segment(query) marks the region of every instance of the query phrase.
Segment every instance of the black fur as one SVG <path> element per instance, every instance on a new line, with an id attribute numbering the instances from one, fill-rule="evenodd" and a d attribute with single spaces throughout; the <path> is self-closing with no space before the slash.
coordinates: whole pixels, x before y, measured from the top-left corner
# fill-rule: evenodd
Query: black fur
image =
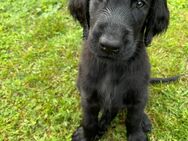
<path id="1" fill-rule="evenodd" d="M 174 76 L 166 78 L 151 78 L 150 81 L 151 84 L 166 83 L 169 83 L 173 81 L 176 81 L 182 76 L 184 75 L 176 75 L 178 76 Z"/>
<path id="2" fill-rule="evenodd" d="M 163 32 L 168 28 L 169 22 L 169 11 L 167 5 L 167 0 L 151 0 L 152 2 L 152 6 L 151 4 L 150 9 L 145 25 L 145 45 L 148 46 L 151 42 L 153 37 Z M 71 13 L 71 14 L 75 19 L 79 21 L 84 30 L 84 37 L 87 38 L 88 32 L 88 28 L 89 23 L 87 18 L 89 18 L 88 10 L 89 4 L 89 0 L 70 0 L 69 5 L 69 9 Z"/>
<path id="3" fill-rule="evenodd" d="M 147 137 L 145 133 L 151 130 L 151 123 L 144 111 L 148 95 L 147 91 L 150 80 L 150 66 L 147 55 L 145 46 L 149 44 L 154 36 L 162 32 L 167 28 L 169 17 L 169 13 L 166 4 L 166 0 L 139 0 L 70 0 L 69 8 L 74 18 L 80 22 L 84 29 L 85 43 L 80 64 L 78 80 L 78 88 L 81 94 L 81 100 L 83 111 L 83 119 L 81 125 L 74 133 L 72 137 L 72 141 L 90 141 L 99 139 L 107 129 L 110 123 L 117 114 L 119 110 L 126 107 L 127 109 L 127 118 L 125 122 L 127 129 L 127 133 L 128 141 L 146 141 Z M 102 116 L 99 118 L 99 112 L 102 112 Z"/>
<path id="4" fill-rule="evenodd" d="M 167 7 L 167 3 L 166 0 L 153 0 L 148 17 L 147 18 L 148 20 L 146 22 L 145 41 L 146 46 L 150 44 L 152 40 L 152 39 L 154 36 L 163 32 L 168 28 L 169 22 L 169 11 Z"/>
<path id="5" fill-rule="evenodd" d="M 75 19 L 79 21 L 80 24 L 83 28 L 83 37 L 86 38 L 87 38 L 88 34 L 89 22 L 88 23 L 89 19 L 89 0 L 70 0 L 69 3 L 69 10 L 71 14 Z"/>

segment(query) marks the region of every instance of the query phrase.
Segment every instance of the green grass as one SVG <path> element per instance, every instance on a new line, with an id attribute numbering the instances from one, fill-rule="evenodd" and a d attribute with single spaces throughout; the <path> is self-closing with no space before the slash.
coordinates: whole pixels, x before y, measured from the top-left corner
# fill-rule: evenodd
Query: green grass
<path id="1" fill-rule="evenodd" d="M 75 84 L 82 41 L 82 30 L 78 24 L 74 22 L 67 10 L 67 0 L 1 0 L 0 3 L 0 140 L 5 141 L 18 141 L 22 140 L 26 141 L 30 140 L 43 141 L 69 141 L 72 133 L 79 124 L 81 117 L 81 111 L 79 102 L 80 98 Z M 152 141 L 188 141 L 188 77 L 187 75 L 177 82 L 172 84 L 161 84 L 150 87 L 150 96 L 147 111 L 153 123 L 153 131 L 149 136 Z M 148 50 L 151 61 L 153 76 L 168 76 L 178 74 L 183 74 L 188 72 L 188 0 L 169 0 L 169 5 L 171 13 L 171 22 L 167 33 L 155 39 Z M 124 120 L 125 115 L 121 112 L 113 123 L 108 132 L 100 141 L 125 141 L 125 136 Z"/>

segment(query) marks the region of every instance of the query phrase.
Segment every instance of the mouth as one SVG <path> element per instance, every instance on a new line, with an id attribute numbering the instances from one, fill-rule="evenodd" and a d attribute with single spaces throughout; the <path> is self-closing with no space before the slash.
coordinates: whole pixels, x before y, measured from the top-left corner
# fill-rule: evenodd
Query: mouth
<path id="1" fill-rule="evenodd" d="M 97 59 L 98 58 L 102 60 L 111 61 L 115 61 L 116 59 L 114 57 L 101 55 L 97 55 Z"/>

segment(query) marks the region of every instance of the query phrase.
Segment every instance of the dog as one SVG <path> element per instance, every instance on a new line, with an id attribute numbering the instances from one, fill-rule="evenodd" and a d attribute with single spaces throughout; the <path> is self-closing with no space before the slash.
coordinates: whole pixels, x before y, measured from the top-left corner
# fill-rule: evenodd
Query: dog
<path id="1" fill-rule="evenodd" d="M 120 109 L 125 108 L 127 109 L 127 117 L 125 121 L 125 125 L 127 130 L 127 135 L 128 141 L 146 141 L 147 137 L 146 133 L 151 130 L 151 123 L 147 115 L 144 111 L 147 102 L 148 92 L 148 86 L 151 81 L 150 74 L 150 65 L 147 53 L 146 48 L 152 41 L 153 37 L 163 32 L 167 29 L 169 22 L 169 12 L 166 0 L 69 0 L 69 10 L 73 17 L 80 22 L 84 30 L 84 45 L 81 57 L 77 84 L 81 95 L 81 103 L 83 111 L 83 119 L 81 124 L 72 135 L 72 141 L 90 141 L 97 140 L 104 134 L 111 122 L 115 117 Z M 99 116 L 100 111 L 103 115 Z"/>

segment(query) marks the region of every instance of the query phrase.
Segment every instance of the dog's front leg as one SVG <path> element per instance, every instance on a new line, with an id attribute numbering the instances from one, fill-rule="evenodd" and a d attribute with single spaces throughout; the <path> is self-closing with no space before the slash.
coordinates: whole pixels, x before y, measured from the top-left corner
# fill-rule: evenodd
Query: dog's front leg
<path id="1" fill-rule="evenodd" d="M 128 111 L 127 116 L 126 125 L 127 129 L 128 141 L 147 141 L 147 137 L 145 133 L 143 132 L 142 125 L 143 118 L 144 114 L 144 110 L 146 102 L 146 99 L 148 98 L 141 97 L 137 98 L 139 97 L 134 97 L 130 105 L 127 106 Z"/>
<path id="2" fill-rule="evenodd" d="M 98 132 L 98 114 L 100 109 L 97 98 L 97 94 L 92 92 L 93 93 L 87 93 L 84 91 L 82 91 L 81 94 L 81 101 L 83 112 L 83 118 L 81 126 L 77 129 L 73 135 L 72 140 L 73 141 L 93 141 L 95 139 Z"/>

